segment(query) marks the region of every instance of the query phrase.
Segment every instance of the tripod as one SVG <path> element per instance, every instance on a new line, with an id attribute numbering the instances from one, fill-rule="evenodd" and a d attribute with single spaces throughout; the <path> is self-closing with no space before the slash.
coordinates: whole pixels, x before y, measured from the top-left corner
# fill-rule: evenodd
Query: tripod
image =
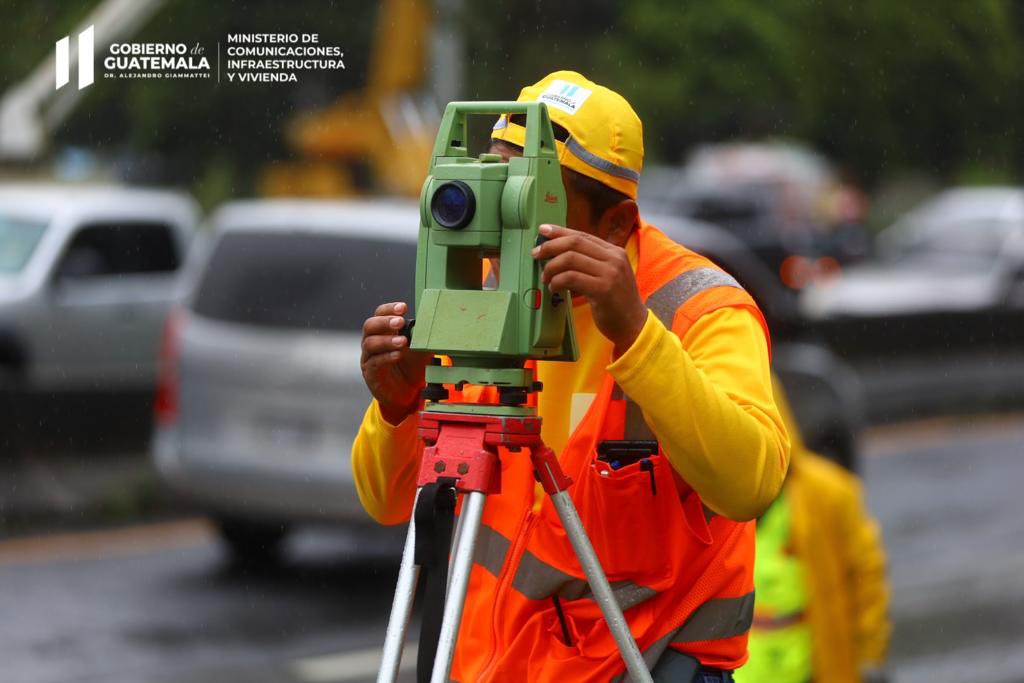
<path id="1" fill-rule="evenodd" d="M 651 677 L 567 490 L 573 481 L 563 473 L 554 451 L 543 444 L 540 435 L 541 418 L 535 415 L 497 415 L 434 411 L 432 407 L 420 413 L 419 434 L 426 444 L 419 469 L 414 517 L 410 521 L 387 631 L 378 683 L 394 683 L 397 678 L 416 585 L 422 567 L 418 561 L 416 529 L 423 496 L 435 496 L 440 486 L 452 492 L 450 505 L 454 506 L 454 492 L 463 493 L 463 507 L 452 540 L 450 572 L 430 681 L 436 683 L 448 682 L 486 496 L 500 491 L 500 467 L 498 448 L 503 446 L 513 451 L 528 449 L 536 477 L 551 499 L 633 681 L 650 683 Z M 435 559 L 447 563 L 447 556 Z"/>

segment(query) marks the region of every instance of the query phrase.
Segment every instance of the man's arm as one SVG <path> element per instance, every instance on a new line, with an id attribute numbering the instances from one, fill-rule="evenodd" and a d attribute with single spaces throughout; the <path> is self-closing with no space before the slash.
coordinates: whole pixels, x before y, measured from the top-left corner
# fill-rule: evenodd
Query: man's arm
<path id="1" fill-rule="evenodd" d="M 751 312 L 741 308 L 722 308 L 701 317 L 692 324 L 682 341 L 651 314 L 635 342 L 608 367 L 622 390 L 639 405 L 675 470 L 699 493 L 704 503 L 713 511 L 734 520 L 750 520 L 761 514 L 777 496 L 788 468 L 789 440 L 772 395 L 767 343 L 761 326 Z"/>
<path id="2" fill-rule="evenodd" d="M 396 426 L 391 424 L 382 416 L 378 402 L 374 400 L 367 410 L 352 449 L 352 470 L 359 499 L 366 511 L 379 523 L 389 525 L 407 522 L 411 514 L 421 444 L 418 437 L 416 420 L 414 416 L 407 417 Z"/>
<path id="3" fill-rule="evenodd" d="M 416 420 L 410 418 L 420 406 L 420 392 L 424 384 L 425 368 L 431 354 L 410 352 L 407 338 L 400 335 L 408 308 L 404 302 L 381 304 L 364 324 L 360 365 L 364 379 L 374 399 L 365 415 L 352 450 L 352 471 L 360 501 L 370 515 L 383 524 L 397 524 L 409 519 L 414 494 L 419 448 Z"/>
<path id="4" fill-rule="evenodd" d="M 558 226 L 543 225 L 538 229 L 548 240 L 533 250 L 533 257 L 544 264 L 543 279 L 553 291 L 566 289 L 588 298 L 598 330 L 613 343 L 617 360 L 608 368 L 622 389 L 638 404 L 677 472 L 699 493 L 704 503 L 715 512 L 735 520 L 750 520 L 762 513 L 779 492 L 788 467 L 789 439 L 772 397 L 767 341 L 753 313 L 741 308 L 724 308 L 698 318 L 681 341 L 644 307 L 626 251 L 597 237 Z"/>

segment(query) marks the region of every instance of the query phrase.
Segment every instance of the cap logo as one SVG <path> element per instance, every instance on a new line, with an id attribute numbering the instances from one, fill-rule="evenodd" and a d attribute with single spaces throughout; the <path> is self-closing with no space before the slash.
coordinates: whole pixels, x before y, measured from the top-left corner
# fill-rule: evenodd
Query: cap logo
<path id="1" fill-rule="evenodd" d="M 575 114 L 592 93 L 592 91 L 575 84 L 558 79 L 554 79 L 549 85 L 545 91 L 538 96 L 537 101 L 544 102 L 550 107 L 555 107 L 571 115 Z"/>

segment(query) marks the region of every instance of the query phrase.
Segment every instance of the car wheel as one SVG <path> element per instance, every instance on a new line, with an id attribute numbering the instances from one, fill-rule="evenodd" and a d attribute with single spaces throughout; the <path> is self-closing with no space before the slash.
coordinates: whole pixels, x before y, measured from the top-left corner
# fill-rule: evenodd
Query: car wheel
<path id="1" fill-rule="evenodd" d="M 280 558 L 284 541 L 290 529 L 284 524 L 225 518 L 217 519 L 219 534 L 230 554 L 232 562 L 238 567 L 257 567 L 276 563 Z"/>

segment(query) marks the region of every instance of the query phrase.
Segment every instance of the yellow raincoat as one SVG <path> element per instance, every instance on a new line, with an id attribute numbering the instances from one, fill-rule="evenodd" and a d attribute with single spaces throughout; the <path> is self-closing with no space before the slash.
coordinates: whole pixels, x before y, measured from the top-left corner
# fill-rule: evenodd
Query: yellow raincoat
<path id="1" fill-rule="evenodd" d="M 859 683 L 864 672 L 879 668 L 885 661 L 891 628 L 887 615 L 889 592 L 885 571 L 885 555 L 878 526 L 865 509 L 860 484 L 856 477 L 841 467 L 808 450 L 802 440 L 780 386 L 775 382 L 775 399 L 791 439 L 791 465 L 785 486 L 791 507 L 791 537 L 795 553 L 803 560 L 808 594 L 808 619 L 812 630 L 814 683 Z"/>

